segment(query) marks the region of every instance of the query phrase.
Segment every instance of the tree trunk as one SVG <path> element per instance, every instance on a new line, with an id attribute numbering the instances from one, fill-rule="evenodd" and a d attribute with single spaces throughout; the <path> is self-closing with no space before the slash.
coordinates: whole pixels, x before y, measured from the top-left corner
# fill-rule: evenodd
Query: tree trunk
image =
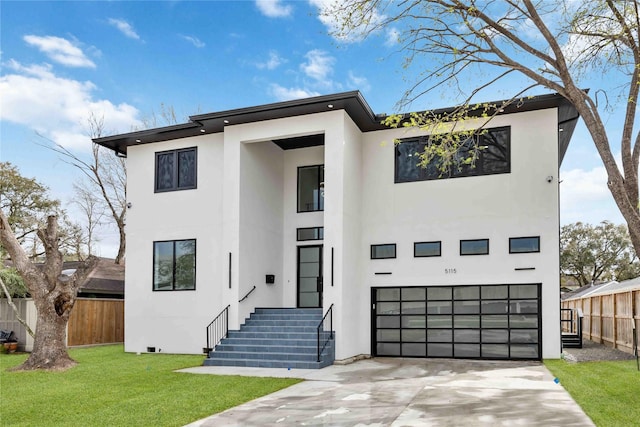
<path id="1" fill-rule="evenodd" d="M 75 295 L 55 291 L 46 296 L 44 301 L 36 301 L 37 314 L 36 333 L 33 350 L 27 360 L 14 370 L 33 370 L 37 369 L 62 370 L 75 366 L 76 362 L 68 355 L 66 340 L 66 330 L 72 307 L 75 302 Z"/>
<path id="2" fill-rule="evenodd" d="M 119 247 L 117 255 L 115 259 L 115 264 L 119 264 L 119 265 L 124 263 L 124 260 L 126 248 L 126 236 L 124 226 L 124 224 L 120 225 L 120 223 L 118 223 L 119 233 Z"/>
<path id="3" fill-rule="evenodd" d="M 68 355 L 66 341 L 66 328 L 79 288 L 97 263 L 98 259 L 94 257 L 89 258 L 69 277 L 61 275 L 63 263 L 62 255 L 58 247 L 57 217 L 48 216 L 46 228 L 38 230 L 38 235 L 45 247 L 46 259 L 42 268 L 38 268 L 31 262 L 15 237 L 4 213 L 0 209 L 0 241 L 10 255 L 16 269 L 23 279 L 36 305 L 37 313 L 36 333 L 33 351 L 24 363 L 12 370 L 32 370 L 37 369 L 62 370 L 73 366 L 77 363 Z"/>

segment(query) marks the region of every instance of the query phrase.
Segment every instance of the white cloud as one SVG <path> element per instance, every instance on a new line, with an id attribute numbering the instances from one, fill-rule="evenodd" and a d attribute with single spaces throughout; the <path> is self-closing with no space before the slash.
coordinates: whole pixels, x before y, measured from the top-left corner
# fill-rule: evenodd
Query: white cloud
<path id="1" fill-rule="evenodd" d="M 81 49 L 74 45 L 68 40 L 63 38 L 52 36 L 46 36 L 26 35 L 22 39 L 30 45 L 36 47 L 42 52 L 46 54 L 51 60 L 70 67 L 84 67 L 95 68 L 96 64 L 87 58 Z"/>
<path id="2" fill-rule="evenodd" d="M 560 196 L 561 222 L 565 224 L 581 221 L 587 223 L 596 224 L 604 220 L 608 220 L 618 224 L 624 222 L 613 200 L 607 185 L 607 174 L 604 166 L 597 166 L 590 170 L 576 169 L 561 172 Z"/>
<path id="3" fill-rule="evenodd" d="M 354 88 L 363 92 L 370 91 L 371 87 L 368 81 L 365 77 L 355 76 L 352 71 L 349 71 L 348 76 L 349 81 L 349 85 Z"/>
<path id="4" fill-rule="evenodd" d="M 283 5 L 281 0 L 256 0 L 256 5 L 260 12 L 266 16 L 272 18 L 278 18 L 291 16 L 293 9 L 292 5 Z"/>
<path id="5" fill-rule="evenodd" d="M 286 62 L 282 57 L 280 57 L 276 51 L 269 51 L 269 59 L 264 62 L 256 64 L 257 68 L 261 69 L 274 70 L 283 63 Z"/>
<path id="6" fill-rule="evenodd" d="M 191 43 L 197 48 L 202 48 L 206 46 L 204 42 L 202 42 L 199 38 L 192 36 L 184 35 L 180 35 L 180 37 L 187 41 Z"/>
<path id="7" fill-rule="evenodd" d="M 392 27 L 392 28 L 387 29 L 386 34 L 385 46 L 390 47 L 394 46 L 399 43 L 400 34 L 401 34 L 399 30 L 396 28 Z"/>
<path id="8" fill-rule="evenodd" d="M 335 62 L 335 58 L 328 55 L 328 53 L 319 49 L 315 49 L 308 52 L 304 57 L 307 58 L 307 62 L 300 65 L 300 69 L 305 73 L 305 75 L 321 83 L 323 82 L 327 82 L 328 76 L 333 73 L 333 65 Z"/>
<path id="9" fill-rule="evenodd" d="M 270 84 L 269 89 L 269 94 L 279 101 L 285 101 L 294 99 L 298 99 L 311 97 L 320 95 L 320 93 L 308 89 L 298 88 L 286 88 L 277 84 Z"/>
<path id="10" fill-rule="evenodd" d="M 350 0 L 344 0 L 340 1 L 332 0 L 308 0 L 310 5 L 315 6 L 318 10 L 318 18 L 327 29 L 330 35 L 336 39 L 346 43 L 362 41 L 370 30 L 376 30 L 378 25 L 385 21 L 386 15 L 379 13 L 378 8 L 357 7 L 359 8 L 349 7 Z M 343 21 L 347 23 L 346 27 L 347 31 L 343 30 L 342 25 Z M 351 25 L 355 23 L 360 23 L 360 25 Z"/>
<path id="11" fill-rule="evenodd" d="M 90 150 L 90 142 L 85 126 L 91 113 L 104 117 L 106 130 L 113 132 L 127 132 L 134 126 L 140 126 L 137 108 L 125 103 L 115 104 L 108 100 L 93 98 L 97 87 L 90 81 L 79 81 L 55 75 L 49 64 L 24 66 L 13 59 L 3 65 L 12 72 L 0 76 L 0 121 L 8 121 L 27 126 L 60 144 L 72 150 Z"/>
<path id="12" fill-rule="evenodd" d="M 140 36 L 136 32 L 131 24 L 126 21 L 121 19 L 109 18 L 108 23 L 115 27 L 120 31 L 126 36 L 133 39 L 140 40 Z"/>

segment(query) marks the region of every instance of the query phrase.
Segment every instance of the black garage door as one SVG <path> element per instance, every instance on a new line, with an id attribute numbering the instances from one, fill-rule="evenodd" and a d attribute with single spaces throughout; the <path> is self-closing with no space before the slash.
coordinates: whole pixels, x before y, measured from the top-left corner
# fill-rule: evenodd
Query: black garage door
<path id="1" fill-rule="evenodd" d="M 541 319 L 540 284 L 511 284 L 507 285 L 482 285 L 372 288 L 372 354 L 379 356 L 507 359 L 524 359 L 539 360 L 541 356 Z"/>

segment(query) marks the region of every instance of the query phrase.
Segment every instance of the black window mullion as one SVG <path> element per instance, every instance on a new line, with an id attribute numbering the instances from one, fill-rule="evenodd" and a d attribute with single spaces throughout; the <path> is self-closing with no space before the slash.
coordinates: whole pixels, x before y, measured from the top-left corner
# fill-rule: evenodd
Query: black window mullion
<path id="1" fill-rule="evenodd" d="M 175 287 L 176 281 L 176 241 L 173 241 L 172 244 L 173 248 L 172 253 L 172 290 L 175 290 L 176 286 Z"/>
<path id="2" fill-rule="evenodd" d="M 175 190 L 179 189 L 179 180 L 178 182 L 179 170 L 180 167 L 179 162 L 179 157 L 178 152 L 177 150 L 172 153 L 172 155 L 174 160 L 173 179 L 173 184 L 172 189 Z M 174 243 L 174 258 L 175 256 L 175 241 Z"/>

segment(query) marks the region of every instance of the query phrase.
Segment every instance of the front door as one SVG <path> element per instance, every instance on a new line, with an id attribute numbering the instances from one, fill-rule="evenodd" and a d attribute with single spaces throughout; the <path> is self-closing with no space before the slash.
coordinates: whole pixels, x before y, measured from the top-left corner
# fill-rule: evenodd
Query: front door
<path id="1" fill-rule="evenodd" d="M 322 273 L 322 245 L 316 245 L 312 246 L 298 246 L 298 259 L 297 306 L 300 308 L 315 308 L 322 307 L 322 290 L 323 286 Z"/>

